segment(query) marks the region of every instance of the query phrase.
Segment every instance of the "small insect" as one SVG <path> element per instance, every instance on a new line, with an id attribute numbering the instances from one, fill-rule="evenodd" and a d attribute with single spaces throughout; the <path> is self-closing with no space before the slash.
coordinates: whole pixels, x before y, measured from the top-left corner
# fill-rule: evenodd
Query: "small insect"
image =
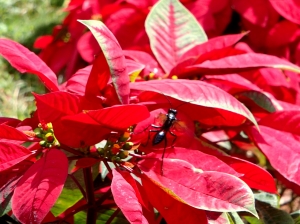
<path id="1" fill-rule="evenodd" d="M 163 174 L 163 160 L 165 155 L 165 151 L 167 146 L 167 133 L 169 133 L 174 137 L 171 146 L 173 146 L 177 138 L 177 135 L 172 131 L 175 130 L 179 130 L 185 127 L 184 122 L 178 121 L 176 115 L 177 117 L 177 109 L 170 108 L 167 114 L 162 114 L 162 113 L 156 118 L 159 119 L 162 124 L 163 125 L 159 126 L 154 124 L 150 125 L 157 130 L 149 130 L 149 132 L 156 132 L 153 139 L 152 140 L 152 145 L 156 145 L 164 141 L 164 148 L 162 156 L 161 170 L 161 174 Z M 189 102 L 185 102 L 181 104 L 177 107 L 177 108 L 182 105 Z"/>

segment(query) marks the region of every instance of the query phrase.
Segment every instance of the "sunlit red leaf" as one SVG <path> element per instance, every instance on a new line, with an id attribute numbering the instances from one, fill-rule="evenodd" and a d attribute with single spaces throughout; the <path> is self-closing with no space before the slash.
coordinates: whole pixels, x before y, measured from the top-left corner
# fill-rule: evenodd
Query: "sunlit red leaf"
<path id="1" fill-rule="evenodd" d="M 125 58 L 123 54 L 122 50 L 118 42 L 114 36 L 111 32 L 102 22 L 94 20 L 88 20 L 84 21 L 79 21 L 89 28 L 99 44 L 106 59 L 109 69 L 112 80 L 120 101 L 121 103 L 126 104 L 129 102 L 129 77 L 126 70 L 126 65 Z"/>
<path id="2" fill-rule="evenodd" d="M 29 157 L 32 153 L 31 151 L 24 147 L 23 146 L 11 143 L 4 142 L 0 142 L 0 171 L 2 171 L 8 169 L 16 164 L 17 164 Z"/>
<path id="3" fill-rule="evenodd" d="M 145 22 L 146 31 L 150 40 L 151 47 L 154 54 L 166 73 L 169 73 L 172 68 L 179 62 L 179 58 L 186 52 L 193 47 L 206 41 L 207 39 L 205 32 L 195 18 L 179 1 L 173 0 L 161 0 L 153 6 Z"/>
<path id="4" fill-rule="evenodd" d="M 161 160 L 155 159 L 145 159 L 139 163 L 139 167 L 149 179 L 150 179 L 161 189 L 165 191 L 165 193 L 177 200 L 185 203 L 195 208 L 213 211 L 223 212 L 238 211 L 247 211 L 257 216 L 254 206 L 254 198 L 251 189 L 242 181 L 237 177 L 224 173 L 213 171 L 205 171 L 196 168 L 186 161 L 175 159 L 164 159 L 163 167 L 161 167 Z M 161 172 L 163 168 L 163 176 Z"/>
<path id="5" fill-rule="evenodd" d="M 86 111 L 87 114 L 101 125 L 110 128 L 114 130 L 125 130 L 130 126 L 136 124 L 141 121 L 149 117 L 150 115 L 149 111 L 148 111 L 147 107 L 146 107 L 142 105 L 116 105 L 118 106 L 114 106 L 98 110 L 90 111 Z"/>
<path id="6" fill-rule="evenodd" d="M 299 2 L 298 2 L 294 0 L 287 0 L 283 1 L 277 0 L 269 0 L 270 2 L 277 12 L 285 18 L 289 20 L 298 24 L 300 24 L 300 7 Z"/>
<path id="7" fill-rule="evenodd" d="M 40 223 L 48 213 L 54 204 L 61 192 L 68 173 L 68 160 L 64 153 L 56 149 L 51 149 L 44 156 L 28 169 L 18 183 L 12 199 L 12 207 L 14 215 L 23 223 Z"/>
<path id="8" fill-rule="evenodd" d="M 244 176 L 243 175 L 237 172 L 221 160 L 214 156 L 206 154 L 198 150 L 194 150 L 178 147 L 173 147 L 173 148 L 165 150 L 165 154 L 164 157 L 166 158 L 175 159 L 179 159 L 187 161 L 195 167 L 204 171 L 215 171 L 227 173 L 238 177 Z M 161 158 L 161 153 L 157 153 L 148 154 L 147 157 L 152 157 Z"/>
<path id="9" fill-rule="evenodd" d="M 166 103 L 168 103 L 166 96 L 171 97 L 181 101 L 188 102 L 180 106 L 180 111 L 184 112 L 188 116 L 193 120 L 198 120 L 201 122 L 212 125 L 215 121 L 215 125 L 238 125 L 244 122 L 246 118 L 255 124 L 257 124 L 253 116 L 244 105 L 243 105 L 236 99 L 222 90 L 212 85 L 201 81 L 191 80 L 154 80 L 149 82 L 137 82 L 130 85 L 131 89 L 145 91 L 151 91 L 165 95 L 160 98 Z M 182 103 L 178 102 L 172 105 L 175 108 Z M 154 101 L 156 99 L 150 99 Z"/>
<path id="10" fill-rule="evenodd" d="M 196 65 L 190 66 L 186 68 L 186 74 L 195 73 L 206 73 L 210 74 L 225 73 L 231 73 L 243 71 L 251 69 L 264 68 L 264 67 L 275 68 L 285 70 L 289 70 L 298 73 L 300 72 L 300 68 L 297 66 L 283 59 L 274 56 L 257 53 L 249 53 L 245 54 L 230 56 L 216 60 L 209 61 L 205 61 L 202 63 Z"/>
<path id="11" fill-rule="evenodd" d="M 175 198 L 168 194 L 155 183 L 151 179 L 145 175 L 142 175 L 142 179 L 143 187 L 145 190 L 150 202 L 160 213 L 163 216 L 167 223 L 173 224 L 180 223 L 199 223 L 204 224 L 208 223 L 207 220 L 205 211 L 192 207 L 175 199 Z"/>
<path id="12" fill-rule="evenodd" d="M 147 219 L 143 214 L 142 205 L 139 200 L 138 194 L 136 186 L 135 187 L 136 183 L 132 176 L 127 172 L 118 171 L 114 169 L 113 170 L 113 177 L 111 186 L 111 190 L 113 194 L 116 203 L 130 223 L 143 224 L 147 224 L 149 223 Z M 154 213 L 153 216 L 154 218 Z"/>
<path id="13" fill-rule="evenodd" d="M 220 49 L 227 47 L 232 46 L 235 44 L 245 36 L 249 32 L 247 32 L 240 34 L 236 34 L 220 36 L 210 39 L 206 42 L 205 42 L 194 47 L 189 50 L 180 58 L 180 62 L 190 57 L 200 56 L 201 55 L 205 53 L 207 53 L 213 50 Z"/>
<path id="14" fill-rule="evenodd" d="M 20 44 L 8 39 L 0 38 L 0 54 L 4 57 L 10 62 L 12 66 L 16 68 L 19 72 L 24 73 L 26 72 L 36 74 L 44 84 L 50 91 L 57 91 L 58 89 L 57 79 L 56 76 L 50 68 L 36 55 Z"/>

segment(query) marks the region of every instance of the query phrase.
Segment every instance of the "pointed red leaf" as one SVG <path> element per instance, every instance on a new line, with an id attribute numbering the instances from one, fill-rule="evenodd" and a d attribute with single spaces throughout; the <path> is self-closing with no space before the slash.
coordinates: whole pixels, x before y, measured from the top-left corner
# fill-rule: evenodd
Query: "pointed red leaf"
<path id="1" fill-rule="evenodd" d="M 168 194 L 149 178 L 145 175 L 142 175 L 142 179 L 143 187 L 145 190 L 150 202 L 160 213 L 163 216 L 167 223 L 173 224 L 178 223 L 199 223 L 204 224 L 208 223 L 207 220 L 205 211 L 192 207 L 188 205 L 177 200 L 173 197 Z"/>
<path id="2" fill-rule="evenodd" d="M 12 199 L 12 210 L 17 219 L 23 223 L 41 223 L 44 218 L 48 213 L 60 194 L 64 185 L 68 172 L 68 160 L 64 153 L 56 149 L 51 149 L 44 156 L 28 169 L 18 183 Z"/>
<path id="3" fill-rule="evenodd" d="M 0 54 L 8 60 L 14 68 L 16 68 L 19 72 L 24 73 L 26 72 L 36 74 L 44 84 L 50 91 L 58 91 L 57 77 L 49 67 L 36 55 L 20 44 L 8 39 L 0 38 Z"/>
<path id="4" fill-rule="evenodd" d="M 245 54 L 230 56 L 215 60 L 210 61 L 210 60 L 204 62 L 196 65 L 190 66 L 186 68 L 186 74 L 181 74 L 180 77 L 183 77 L 189 74 L 194 74 L 205 73 L 210 74 L 227 73 L 231 73 L 254 69 L 267 67 L 293 71 L 294 72 L 299 73 L 300 69 L 299 67 L 283 59 L 274 56 L 257 53 L 248 53 Z"/>
<path id="5" fill-rule="evenodd" d="M 298 1 L 294 0 L 287 0 L 283 1 L 277 0 L 269 0 L 272 5 L 279 14 L 285 18 L 289 20 L 298 24 L 300 24 L 300 5 Z"/>
<path id="6" fill-rule="evenodd" d="M 224 173 L 213 171 L 205 171 L 196 168 L 186 161 L 175 159 L 164 159 L 163 166 L 163 175 L 161 175 L 161 160 L 155 159 L 146 159 L 138 163 L 139 167 L 148 178 L 152 179 L 153 182 L 168 194 L 174 198 L 195 208 L 212 211 L 224 212 L 237 211 L 247 211 L 255 215 L 257 215 L 255 210 L 253 193 L 247 185 L 237 177 Z"/>
<path id="7" fill-rule="evenodd" d="M 178 63 L 181 56 L 190 49 L 208 40 L 207 39 L 206 34 L 194 16 L 177 0 L 162 0 L 155 4 L 148 15 L 145 23 L 146 31 L 150 40 L 151 48 L 154 54 L 166 73 L 169 73 L 174 66 Z"/>
<path id="8" fill-rule="evenodd" d="M 193 120 L 198 120 L 203 123 L 211 125 L 231 125 L 229 126 L 239 125 L 244 122 L 246 118 L 255 124 L 257 123 L 250 111 L 235 98 L 217 87 L 201 81 L 191 80 L 170 80 L 155 80 L 148 82 L 141 82 L 131 83 L 131 89 L 146 91 L 152 91 L 164 95 L 164 102 L 168 103 L 166 97 L 169 96 L 178 100 L 186 102 L 190 102 L 180 106 L 180 111 L 182 111 Z M 175 107 L 174 103 L 172 106 Z"/>
<path id="9" fill-rule="evenodd" d="M 244 36 L 248 34 L 248 32 L 247 32 L 240 34 L 236 34 L 220 36 L 209 39 L 208 41 L 196 46 L 189 50 L 180 58 L 180 63 L 188 58 L 202 55 L 203 54 L 207 53 L 213 50 L 220 49 L 227 47 L 232 46 L 242 39 Z"/>
<path id="10" fill-rule="evenodd" d="M 118 171 L 114 169 L 113 170 L 113 177 L 111 185 L 111 189 L 114 199 L 114 200 L 124 215 L 130 223 L 143 224 L 147 224 L 149 223 L 143 213 L 142 205 L 139 201 L 139 197 L 137 194 L 136 189 L 137 191 L 136 183 L 132 176 L 127 172 Z"/>
<path id="11" fill-rule="evenodd" d="M 114 130 L 125 130 L 130 126 L 136 124 L 141 121 L 148 118 L 150 114 L 146 106 L 140 105 L 116 105 L 118 106 L 114 106 L 98 110 L 90 111 L 86 111 L 87 114 L 92 118 L 100 124 L 98 125 L 104 126 L 110 128 Z"/>
<path id="12" fill-rule="evenodd" d="M 0 171 L 6 170 L 7 169 L 19 163 L 27 158 L 31 155 L 32 155 L 32 152 L 26 148 L 20 145 L 15 144 L 11 143 L 4 142 L 0 142 Z"/>
<path id="13" fill-rule="evenodd" d="M 123 54 L 122 50 L 118 42 L 114 36 L 111 32 L 102 22 L 94 20 L 88 20 L 84 21 L 79 21 L 89 28 L 92 33 L 96 39 L 101 48 L 104 55 L 107 61 L 107 63 L 114 86 L 119 98 L 120 102 L 124 104 L 128 104 L 129 100 L 129 77 L 126 70 L 126 65 L 125 58 Z"/>

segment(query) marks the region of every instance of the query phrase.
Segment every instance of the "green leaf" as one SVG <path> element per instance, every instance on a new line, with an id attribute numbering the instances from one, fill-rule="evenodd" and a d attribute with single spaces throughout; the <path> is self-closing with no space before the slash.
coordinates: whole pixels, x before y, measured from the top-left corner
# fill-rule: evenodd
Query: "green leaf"
<path id="1" fill-rule="evenodd" d="M 146 31 L 150 41 L 151 48 L 154 54 L 166 73 L 169 73 L 174 66 L 178 63 L 181 56 L 190 49 L 202 43 L 207 41 L 207 37 L 203 29 L 193 15 L 181 4 L 179 0 L 161 0 L 153 6 L 147 18 L 145 24 Z"/>
<path id="2" fill-rule="evenodd" d="M 12 193 L 7 196 L 6 197 L 4 201 L 0 204 L 0 217 L 4 215 L 10 211 L 11 211 L 11 200 L 13 193 Z"/>
<path id="3" fill-rule="evenodd" d="M 246 217 L 242 217 L 247 221 L 248 221 L 249 224 L 266 224 L 264 223 L 259 219 L 255 217 L 245 216 Z"/>
<path id="4" fill-rule="evenodd" d="M 267 203 L 256 200 L 256 202 L 255 204 L 260 218 L 263 222 L 265 224 L 294 224 L 294 221 L 290 215 L 284 211 L 273 207 Z"/>
<path id="5" fill-rule="evenodd" d="M 252 90 L 248 90 L 250 91 L 246 91 L 239 93 L 235 94 L 235 97 L 239 99 L 240 100 L 250 100 L 258 106 L 263 109 L 271 113 L 272 113 L 276 111 L 276 109 L 272 102 L 264 93 L 258 91 Z"/>
<path id="6" fill-rule="evenodd" d="M 294 220 L 295 224 L 300 224 L 300 210 L 296 211 L 290 214 L 291 216 Z"/>
<path id="7" fill-rule="evenodd" d="M 99 215 L 96 222 L 98 224 L 105 224 L 113 214 L 116 211 L 112 209 L 109 209 L 105 210 L 103 209 L 98 212 Z M 79 224 L 86 223 L 86 212 L 84 211 L 80 212 L 79 212 L 74 215 L 74 224 Z M 126 219 L 121 212 L 113 219 L 113 221 L 109 223 L 113 224 L 127 224 L 129 223 Z"/>
<path id="8" fill-rule="evenodd" d="M 227 215 L 230 221 L 230 223 L 235 224 L 244 224 L 244 223 L 237 212 L 230 212 L 228 213 L 227 214 Z"/>
<path id="9" fill-rule="evenodd" d="M 262 192 L 254 194 L 255 199 L 260 201 L 263 202 L 267 203 L 273 207 L 276 208 L 278 208 L 279 204 L 279 199 L 277 195 L 268 193 L 266 192 Z"/>

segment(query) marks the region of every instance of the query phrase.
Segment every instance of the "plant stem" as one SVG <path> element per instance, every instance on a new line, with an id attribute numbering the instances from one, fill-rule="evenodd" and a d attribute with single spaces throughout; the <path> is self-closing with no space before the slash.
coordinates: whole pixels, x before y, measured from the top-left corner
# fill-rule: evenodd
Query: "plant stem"
<path id="1" fill-rule="evenodd" d="M 96 218 L 97 212 L 95 204 L 94 190 L 93 183 L 92 172 L 91 167 L 87 167 L 89 168 L 83 168 L 84 179 L 86 188 L 86 195 L 87 203 L 89 207 L 87 210 L 87 219 L 86 223 L 89 224 L 96 224 Z"/>

